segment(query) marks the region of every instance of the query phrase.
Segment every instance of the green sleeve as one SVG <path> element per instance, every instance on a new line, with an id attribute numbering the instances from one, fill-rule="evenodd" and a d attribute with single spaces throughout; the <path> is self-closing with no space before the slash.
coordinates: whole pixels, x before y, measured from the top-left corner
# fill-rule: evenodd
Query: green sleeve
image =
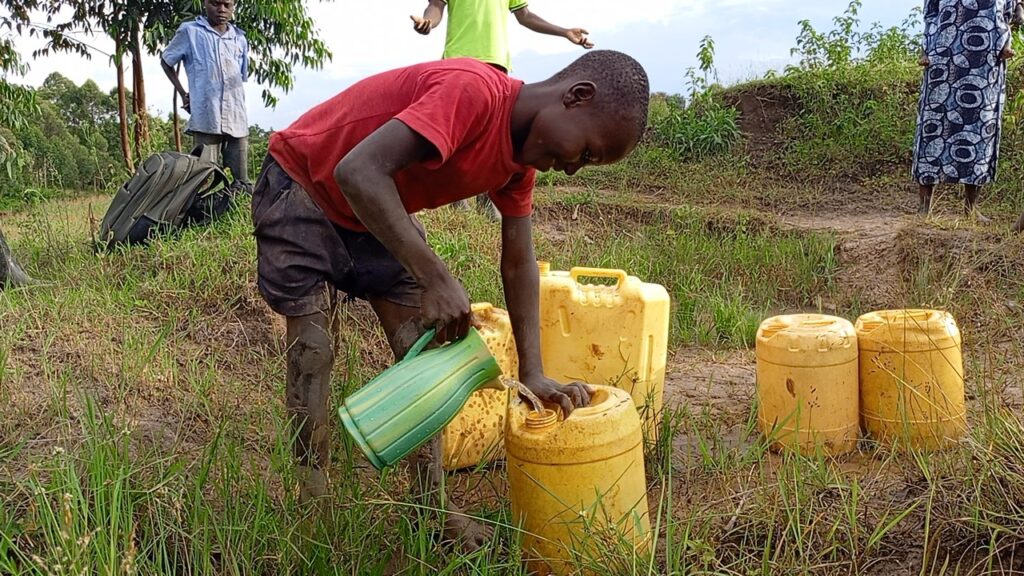
<path id="1" fill-rule="evenodd" d="M 510 12 L 514 12 L 523 8 L 528 5 L 528 0 L 509 0 L 509 8 Z"/>

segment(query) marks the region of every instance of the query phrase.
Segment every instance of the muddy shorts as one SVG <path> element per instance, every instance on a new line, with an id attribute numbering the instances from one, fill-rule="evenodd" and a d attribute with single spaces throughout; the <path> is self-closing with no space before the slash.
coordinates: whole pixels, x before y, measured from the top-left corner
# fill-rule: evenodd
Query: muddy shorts
<path id="1" fill-rule="evenodd" d="M 299 184 L 295 183 L 268 153 L 253 192 L 252 212 L 257 248 L 257 282 L 260 293 L 272 309 L 285 316 L 300 316 L 328 310 L 336 288 L 352 298 L 368 299 L 379 298 L 397 304 L 412 307 L 420 307 L 421 288 L 395 257 L 370 233 L 347 230 L 332 223 Z M 410 216 L 423 238 L 426 234 L 421 224 Z"/>

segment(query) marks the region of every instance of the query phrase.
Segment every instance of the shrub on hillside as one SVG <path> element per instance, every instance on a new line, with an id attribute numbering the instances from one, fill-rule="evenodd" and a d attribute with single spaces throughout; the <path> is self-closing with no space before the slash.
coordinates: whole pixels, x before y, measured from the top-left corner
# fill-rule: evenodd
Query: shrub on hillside
<path id="1" fill-rule="evenodd" d="M 739 141 L 741 135 L 738 125 L 738 110 L 725 106 L 718 100 L 710 97 L 704 102 L 694 102 L 687 106 L 679 96 L 667 96 L 657 103 L 659 110 L 652 111 L 651 124 L 656 142 L 672 150 L 684 161 L 697 160 L 727 152 Z"/>
<path id="2" fill-rule="evenodd" d="M 651 101 L 649 122 L 655 143 L 671 149 L 684 161 L 698 160 L 727 152 L 740 141 L 741 135 L 738 123 L 739 112 L 732 107 L 724 105 L 709 82 L 709 76 L 717 76 L 714 70 L 714 42 L 710 36 L 705 36 L 700 45 L 698 56 L 700 73 L 692 67 L 686 71 L 686 79 L 690 88 L 688 100 L 679 95 L 657 95 Z"/>
<path id="3" fill-rule="evenodd" d="M 820 33 L 806 19 L 800 23 L 801 29 L 791 53 L 799 58 L 799 64 L 787 68 L 779 81 L 792 95 L 800 108 L 783 127 L 783 163 L 791 172 L 806 175 L 845 175 L 867 177 L 907 164 L 912 143 L 921 72 L 916 63 L 920 47 L 918 37 L 920 9 L 915 9 L 901 25 L 885 28 L 876 22 L 864 30 L 858 17 L 861 1 L 853 0 L 843 14 L 833 19 L 834 29 Z"/>

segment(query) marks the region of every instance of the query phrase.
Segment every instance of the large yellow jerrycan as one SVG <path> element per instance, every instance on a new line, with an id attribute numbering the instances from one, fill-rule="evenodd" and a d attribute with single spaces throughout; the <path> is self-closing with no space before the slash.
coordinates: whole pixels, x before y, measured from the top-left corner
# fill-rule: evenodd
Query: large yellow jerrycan
<path id="1" fill-rule="evenodd" d="M 762 431 L 776 449 L 785 448 L 807 454 L 820 450 L 825 454 L 838 455 L 854 449 L 859 437 L 857 339 L 853 325 L 845 319 L 819 314 L 795 314 L 771 317 L 763 321 L 756 335 L 758 419 Z"/>
<path id="2" fill-rule="evenodd" d="M 640 418 L 628 393 L 609 386 L 593 386 L 596 390 L 588 407 L 577 409 L 564 421 L 558 408 L 536 412 L 516 394 L 510 401 L 506 429 L 507 472 L 513 522 L 521 529 L 523 557 L 529 571 L 539 574 L 568 574 L 573 570 L 573 557 L 591 560 L 613 556 L 621 558 L 624 552 L 646 553 L 650 544 L 650 535 Z"/>
<path id="3" fill-rule="evenodd" d="M 629 392 L 646 426 L 654 426 L 660 417 L 664 386 L 670 311 L 669 295 L 663 286 L 645 282 L 620 270 L 575 267 L 568 271 L 552 271 L 548 262 L 539 262 L 540 276 L 540 331 L 542 360 L 546 376 L 562 383 L 573 381 L 613 385 Z M 584 283 L 587 278 L 613 279 L 614 283 L 608 286 Z"/>
<path id="4" fill-rule="evenodd" d="M 860 351 L 861 413 L 865 429 L 871 436 L 884 443 L 899 442 L 905 447 L 921 449 L 936 449 L 954 443 L 964 435 L 967 429 L 960 331 L 950 313 L 935 310 L 908 309 L 876 311 L 862 315 L 856 322 Z"/>
<path id="5" fill-rule="evenodd" d="M 443 431 L 444 469 L 452 470 L 489 462 L 504 457 L 503 434 L 509 392 L 505 390 L 483 389 L 472 394 L 462 410 Z M 508 312 L 489 303 L 473 303 L 472 309 L 478 332 L 501 369 L 503 377 L 518 379 L 518 357 Z"/>

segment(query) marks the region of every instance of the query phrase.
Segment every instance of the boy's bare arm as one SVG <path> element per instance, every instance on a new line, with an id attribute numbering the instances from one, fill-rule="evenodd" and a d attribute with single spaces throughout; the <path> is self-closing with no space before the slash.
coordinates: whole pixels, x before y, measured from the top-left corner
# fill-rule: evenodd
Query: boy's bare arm
<path id="1" fill-rule="evenodd" d="M 175 89 L 182 98 L 182 107 L 186 112 L 190 112 L 190 100 L 189 95 L 180 82 L 177 71 L 161 58 L 160 59 L 161 66 L 166 75 L 173 85 Z"/>
<path id="2" fill-rule="evenodd" d="M 428 0 L 428 5 L 424 11 L 422 18 L 411 15 L 410 16 L 414 24 L 414 30 L 419 33 L 424 35 L 428 34 L 431 30 L 439 25 L 442 19 L 445 6 L 444 0 Z"/>
<path id="3" fill-rule="evenodd" d="M 529 6 L 525 6 L 513 12 L 518 22 L 525 27 L 535 32 L 563 37 L 567 39 L 571 42 L 582 46 L 588 49 L 595 45 L 586 37 L 590 33 L 586 30 L 581 28 L 572 28 L 568 29 L 557 26 L 548 22 L 539 16 L 529 10 Z"/>
<path id="4" fill-rule="evenodd" d="M 467 333 L 470 323 L 470 303 L 464 288 L 453 278 L 445 265 L 420 236 L 402 203 L 393 178 L 396 173 L 414 163 L 423 161 L 438 154 L 432 144 L 399 120 L 392 119 L 370 135 L 348 153 L 335 167 L 334 177 L 358 219 L 413 276 L 422 288 L 421 315 L 424 325 L 437 328 L 437 342 L 443 342 L 458 339 Z"/>
<path id="5" fill-rule="evenodd" d="M 544 376 L 540 352 L 539 321 L 539 274 L 533 249 L 532 230 L 532 217 L 506 217 L 502 218 L 502 236 L 501 269 L 504 292 L 520 362 L 519 367 L 519 379 L 543 401 L 560 405 L 567 417 L 574 408 L 589 405 L 591 390 L 581 383 L 562 385 Z"/>

